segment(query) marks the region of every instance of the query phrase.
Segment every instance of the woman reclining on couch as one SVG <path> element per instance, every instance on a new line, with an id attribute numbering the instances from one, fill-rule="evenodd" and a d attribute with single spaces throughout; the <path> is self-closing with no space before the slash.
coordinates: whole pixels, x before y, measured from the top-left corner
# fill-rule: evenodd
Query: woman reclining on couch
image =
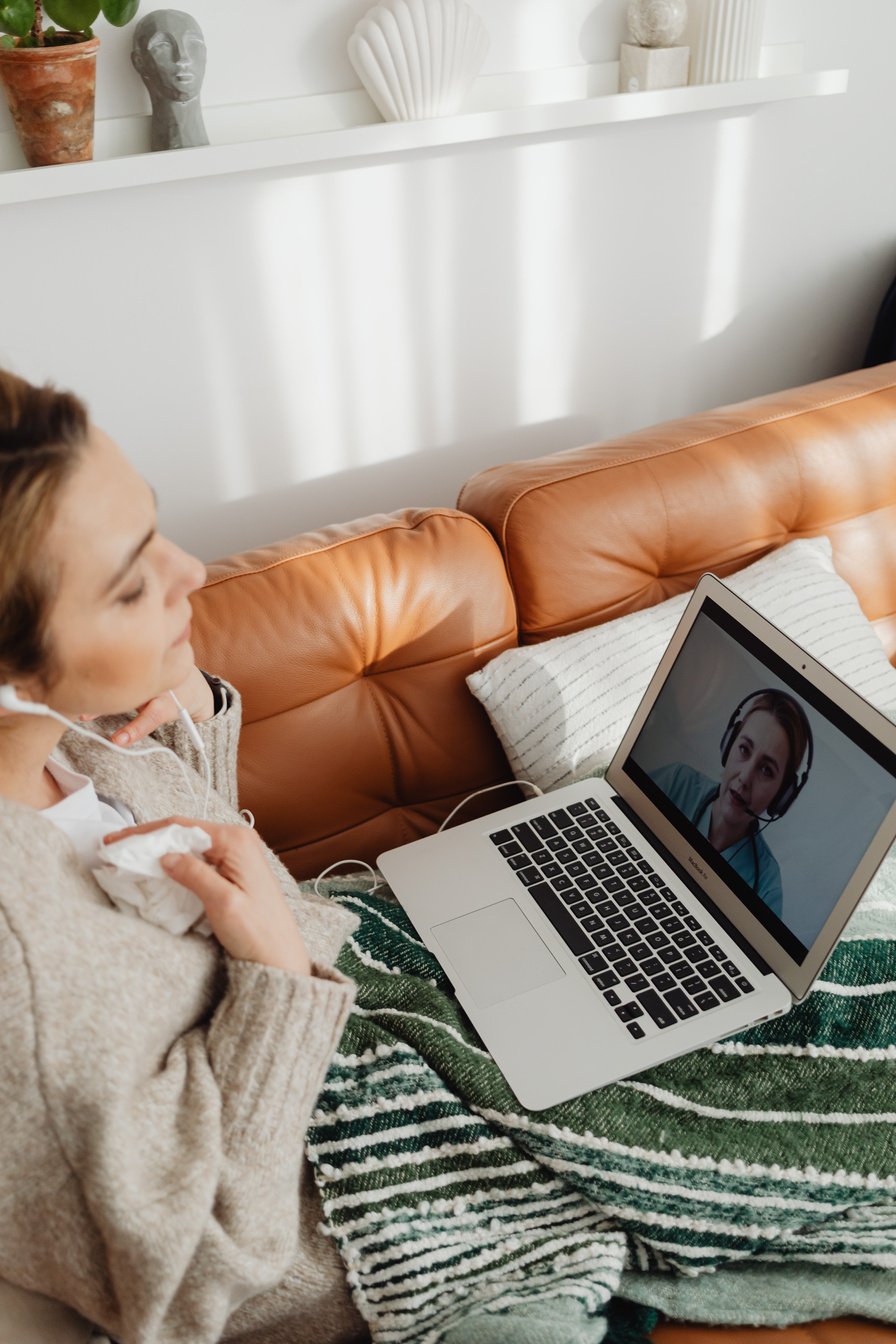
<path id="1" fill-rule="evenodd" d="M 825 966 L 825 985 L 781 1019 L 548 1111 L 525 1115 L 465 1018 L 445 978 L 397 907 L 369 892 L 341 890 L 331 902 L 303 894 L 234 810 L 239 697 L 195 669 L 189 641 L 190 594 L 202 580 L 202 567 L 156 533 L 152 493 L 75 400 L 0 373 L 0 708 L 0 972 L 3 990 L 0 1059 L 0 1277 L 68 1303 L 124 1344 L 349 1344 L 369 1337 L 346 1287 L 351 1283 L 375 1337 L 479 1344 L 482 1339 L 588 1341 L 603 1337 L 607 1304 L 643 1303 L 642 1335 L 669 1300 L 680 1310 L 680 1283 L 696 1286 L 697 1319 L 780 1324 L 846 1310 L 892 1318 L 893 1215 L 892 1066 L 896 945 L 873 910 Z M 93 872 L 101 839 L 203 814 L 201 760 L 191 734 L 202 738 L 214 786 L 201 826 L 212 844 L 204 858 L 174 857 L 168 870 L 194 899 L 216 937 L 179 936 L 113 908 Z M 119 750 L 69 730 L 76 720 L 103 716 Z M 896 868 L 878 888 L 880 909 L 894 906 Z M 326 1200 L 322 1209 L 303 1151 L 309 1153 Z M 192 718 L 179 722 L 172 693 Z"/>
<path id="2" fill-rule="evenodd" d="M 3 984 L 0 1116 L 0 1277 L 62 1300 L 121 1340 L 245 1340 L 340 1344 L 369 1337 L 350 1299 L 341 1260 L 318 1230 L 320 1207 L 303 1149 L 303 1135 L 353 996 L 353 984 L 331 967 L 354 918 L 336 906 L 302 898 L 288 874 L 233 808 L 240 705 L 235 690 L 209 681 L 193 664 L 189 595 L 204 581 L 203 565 L 157 533 L 153 492 L 75 398 L 0 372 L 0 679 L 22 700 L 49 706 L 72 721 L 121 714 L 113 741 L 132 745 L 152 732 L 193 766 L 200 758 L 168 692 L 174 690 L 200 729 L 211 765 L 213 792 L 204 828 L 213 842 L 204 859 L 187 855 L 172 859 L 167 871 L 201 900 L 215 938 L 180 937 L 114 909 L 90 874 L 98 840 L 131 825 L 142 831 L 199 811 L 171 752 L 126 757 L 65 729 L 54 717 L 0 710 L 0 962 Z"/>

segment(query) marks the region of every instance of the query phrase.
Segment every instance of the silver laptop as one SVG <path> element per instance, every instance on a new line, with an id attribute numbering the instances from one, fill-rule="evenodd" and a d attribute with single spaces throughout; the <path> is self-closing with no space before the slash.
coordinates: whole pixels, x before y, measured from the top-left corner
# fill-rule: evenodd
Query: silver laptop
<path id="1" fill-rule="evenodd" d="M 896 835 L 896 727 L 711 575 L 703 576 L 603 780 L 590 778 L 380 855 L 380 868 L 423 939 L 442 965 L 464 1009 L 523 1106 L 536 1111 L 635 1073 L 783 1013 L 806 995 Z"/>

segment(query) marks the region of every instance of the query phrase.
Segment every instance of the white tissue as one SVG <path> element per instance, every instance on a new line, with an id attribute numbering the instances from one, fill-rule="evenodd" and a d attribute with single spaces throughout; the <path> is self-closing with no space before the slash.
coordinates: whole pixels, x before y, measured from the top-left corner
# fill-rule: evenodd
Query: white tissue
<path id="1" fill-rule="evenodd" d="M 158 860 L 168 854 L 202 854 L 212 845 L 211 837 L 201 828 L 172 824 L 150 832 L 131 836 L 106 845 L 101 842 L 98 847 L 99 865 L 92 870 L 96 880 L 117 907 L 122 911 L 144 919 L 177 935 L 190 931 L 210 936 L 212 931 L 204 914 L 204 907 L 196 895 L 167 875 Z"/>

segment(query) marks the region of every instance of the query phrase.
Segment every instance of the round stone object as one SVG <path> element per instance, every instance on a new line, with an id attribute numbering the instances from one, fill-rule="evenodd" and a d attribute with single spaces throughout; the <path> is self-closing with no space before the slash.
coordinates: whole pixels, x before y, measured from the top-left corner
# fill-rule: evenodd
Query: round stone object
<path id="1" fill-rule="evenodd" d="M 687 0 L 629 0 L 627 14 L 629 29 L 634 42 L 641 46 L 651 48 L 676 46 L 684 33 L 688 17 Z"/>

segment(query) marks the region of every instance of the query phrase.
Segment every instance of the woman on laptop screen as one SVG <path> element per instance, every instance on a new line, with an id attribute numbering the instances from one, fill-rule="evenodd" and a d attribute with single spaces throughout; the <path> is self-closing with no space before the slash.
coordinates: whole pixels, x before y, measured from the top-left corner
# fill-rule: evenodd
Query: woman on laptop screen
<path id="1" fill-rule="evenodd" d="M 685 763 L 670 764 L 652 772 L 651 778 L 779 919 L 782 915 L 783 900 L 779 865 L 760 832 L 788 811 L 806 783 L 812 756 L 812 736 L 805 713 L 795 699 L 783 691 L 767 689 L 753 692 L 740 702 L 731 715 L 720 742 L 722 774 L 717 782 Z M 801 775 L 800 767 L 808 753 L 808 760 Z"/>

